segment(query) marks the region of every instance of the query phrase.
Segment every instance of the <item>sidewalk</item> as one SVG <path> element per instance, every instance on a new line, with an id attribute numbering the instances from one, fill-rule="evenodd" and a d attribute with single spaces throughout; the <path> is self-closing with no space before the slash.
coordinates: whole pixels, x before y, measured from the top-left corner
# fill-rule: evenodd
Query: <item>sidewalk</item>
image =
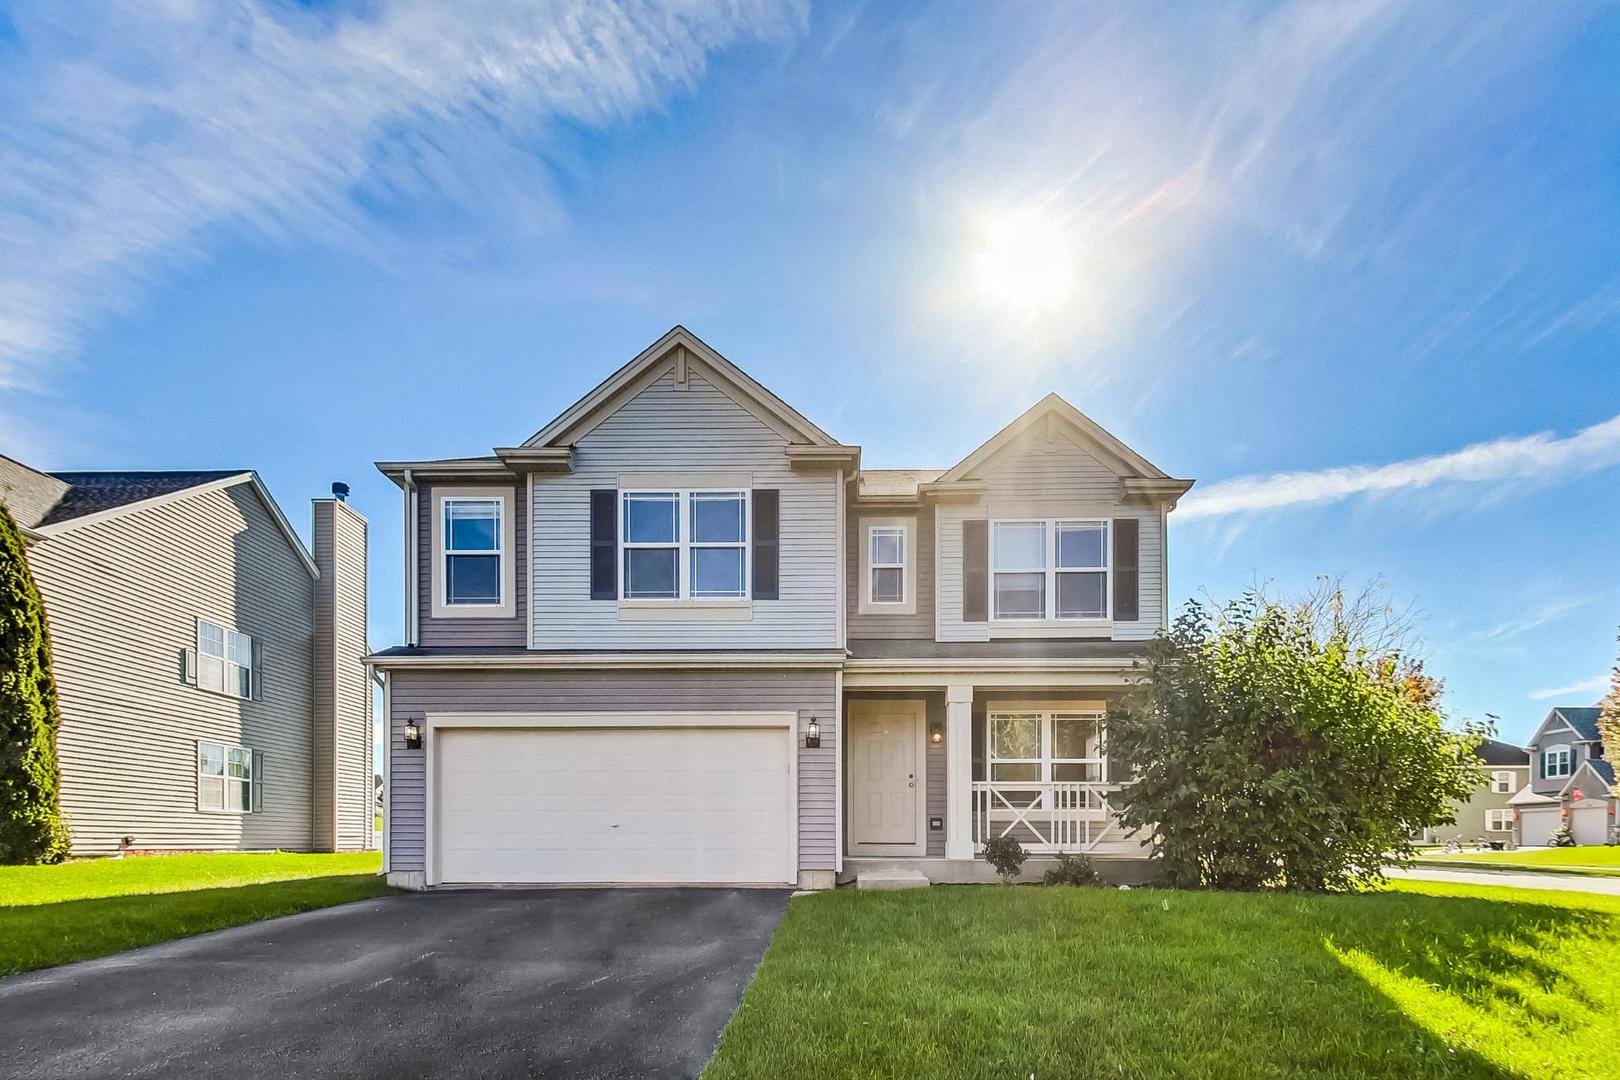
<path id="1" fill-rule="evenodd" d="M 1463 884 L 1501 886 L 1558 891 L 1571 891 L 1620 896 L 1620 878 L 1586 877 L 1570 874 L 1480 868 L 1466 870 L 1435 866 L 1408 869 L 1386 868 L 1385 875 L 1392 880 L 1420 880 Z"/>

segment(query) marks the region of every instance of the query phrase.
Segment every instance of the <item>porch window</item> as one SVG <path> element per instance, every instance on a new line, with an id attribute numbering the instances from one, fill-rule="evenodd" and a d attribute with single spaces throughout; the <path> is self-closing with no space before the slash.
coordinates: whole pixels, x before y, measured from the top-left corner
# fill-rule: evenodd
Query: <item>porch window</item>
<path id="1" fill-rule="evenodd" d="M 988 776 L 992 782 L 1025 781 L 1036 783 L 1065 782 L 1103 782 L 1107 774 L 1106 756 L 1103 752 L 1103 715 L 1093 712 L 1045 711 L 989 713 Z"/>

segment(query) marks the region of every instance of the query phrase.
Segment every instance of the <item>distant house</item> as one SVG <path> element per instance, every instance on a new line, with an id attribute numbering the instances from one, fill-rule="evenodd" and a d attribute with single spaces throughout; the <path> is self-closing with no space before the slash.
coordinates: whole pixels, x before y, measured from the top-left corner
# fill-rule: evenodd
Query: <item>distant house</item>
<path id="1" fill-rule="evenodd" d="M 1530 742 L 1531 776 L 1529 784 L 1512 801 L 1517 812 L 1517 839 L 1524 846 L 1546 846 L 1565 820 L 1577 845 L 1608 844 L 1615 830 L 1617 801 L 1610 792 L 1615 782 L 1614 766 L 1605 759 L 1597 725 L 1600 709 L 1596 707 L 1559 707 L 1552 709 Z"/>
<path id="2" fill-rule="evenodd" d="M 1525 749 L 1498 740 L 1486 739 L 1475 750 L 1485 772 L 1485 780 L 1467 801 L 1456 804 L 1456 817 L 1450 824 L 1425 830 L 1422 839 L 1430 843 L 1493 841 L 1510 839 L 1514 831 L 1512 798 L 1528 784 L 1530 777 L 1530 756 Z"/>
<path id="3" fill-rule="evenodd" d="M 371 691 L 363 660 L 366 650 L 366 522 L 339 498 L 314 501 L 313 554 L 305 548 L 258 477 L 250 470 L 171 472 L 42 472 L 0 456 L 0 498 L 23 531 L 30 566 L 45 602 L 63 718 L 58 740 L 62 806 L 76 855 L 103 855 L 125 850 L 350 850 L 373 847 Z"/>

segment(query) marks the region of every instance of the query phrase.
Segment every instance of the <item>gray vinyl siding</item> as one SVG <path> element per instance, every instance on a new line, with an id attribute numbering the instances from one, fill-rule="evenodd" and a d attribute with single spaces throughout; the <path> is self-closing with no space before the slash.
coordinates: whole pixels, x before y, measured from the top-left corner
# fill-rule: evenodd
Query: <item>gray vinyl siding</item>
<path id="1" fill-rule="evenodd" d="M 931 639 L 934 635 L 935 588 L 934 571 L 934 510 L 930 504 L 912 513 L 875 510 L 867 511 L 849 509 L 846 531 L 846 574 L 847 634 L 849 638 L 910 638 Z M 859 611 L 863 536 L 862 518 L 914 518 L 916 573 L 916 614 L 864 614 Z"/>
<path id="2" fill-rule="evenodd" d="M 576 711 L 798 711 L 801 728 L 811 715 L 820 718 L 821 746 L 815 750 L 798 745 L 800 869 L 834 869 L 836 852 L 835 800 L 838 745 L 835 678 L 831 673 L 735 671 L 630 671 L 598 672 L 532 671 L 462 671 L 418 672 L 396 670 L 390 674 L 390 869 L 394 872 L 425 871 L 425 752 L 404 750 L 403 728 L 406 717 L 448 711 L 536 713 Z"/>
<path id="3" fill-rule="evenodd" d="M 309 571 L 252 488 L 245 482 L 81 527 L 30 547 L 29 561 L 45 599 L 64 719 L 59 736 L 63 808 L 71 829 L 75 855 L 107 854 L 127 835 L 136 848 L 223 849 L 311 848 L 312 648 L 313 591 Z M 243 701 L 188 685 L 181 678 L 181 650 L 195 646 L 195 620 L 200 617 L 224 623 L 261 642 L 263 701 Z M 265 754 L 264 811 L 255 815 L 197 811 L 196 743 L 200 740 L 250 746 Z"/>
<path id="4" fill-rule="evenodd" d="M 319 500 L 314 507 L 314 546 L 321 573 L 315 592 L 314 838 L 316 846 L 324 850 L 360 850 L 373 846 L 372 686 L 363 658 L 368 653 L 366 600 L 367 522 L 346 505 L 335 500 Z"/>
<path id="5" fill-rule="evenodd" d="M 694 361 L 683 389 L 668 370 L 575 443 L 573 473 L 535 476 L 532 520 L 537 542 L 532 578 L 535 645 L 539 648 L 634 649 L 668 648 L 822 648 L 838 646 L 837 584 L 839 531 L 837 471 L 792 471 L 785 455 L 785 439 L 704 377 Z M 590 599 L 589 562 L 589 491 L 617 488 L 619 474 L 680 471 L 752 474 L 752 486 L 780 491 L 780 600 L 754 600 L 748 619 L 660 618 L 654 622 L 620 617 L 617 601 Z"/>
<path id="6" fill-rule="evenodd" d="M 432 611 L 434 588 L 433 572 L 434 484 L 419 483 L 417 500 L 418 606 L 419 611 L 418 644 L 426 646 L 487 646 L 527 644 L 526 619 L 527 615 L 529 523 L 526 484 L 514 484 L 514 489 L 516 616 L 509 618 L 434 618 Z M 450 482 L 439 487 L 467 487 L 470 482 Z M 504 486 L 481 480 L 472 486 L 487 487 Z"/>
<path id="7" fill-rule="evenodd" d="M 1580 734 L 1568 727 L 1560 727 L 1540 735 L 1530 750 L 1531 758 L 1531 773 L 1530 784 L 1533 791 L 1539 794 L 1557 795 L 1586 761 L 1591 761 L 1593 749 L 1598 745 L 1584 740 Z M 1566 776 L 1543 778 L 1541 754 L 1543 750 L 1558 745 L 1568 745 L 1572 751 L 1571 772 Z"/>
<path id="8" fill-rule="evenodd" d="M 1160 630 L 1164 583 L 1164 539 L 1160 512 L 1156 507 L 1122 503 L 1120 477 L 1105 464 L 1068 440 L 1059 438 L 1050 445 L 1033 440 L 1011 447 L 983 473 L 988 491 L 978 505 L 948 504 L 939 506 L 936 529 L 938 589 L 937 639 L 943 641 L 989 641 L 989 624 L 962 622 L 962 574 L 961 523 L 976 519 L 1084 517 L 1109 518 L 1135 517 L 1139 522 L 1139 620 L 1114 623 L 1113 640 L 1148 640 Z"/>

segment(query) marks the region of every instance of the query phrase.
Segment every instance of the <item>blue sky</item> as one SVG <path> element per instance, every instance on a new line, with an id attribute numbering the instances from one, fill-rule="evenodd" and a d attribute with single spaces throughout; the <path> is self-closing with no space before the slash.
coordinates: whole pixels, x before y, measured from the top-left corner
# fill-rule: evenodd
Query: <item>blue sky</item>
<path id="1" fill-rule="evenodd" d="M 368 3 L 116 4 L 87 27 L 53 3 L 0 4 L 0 450 L 47 468 L 253 466 L 306 530 L 306 500 L 343 478 L 372 524 L 374 643 L 399 640 L 398 499 L 372 460 L 474 453 L 523 439 L 674 323 L 684 323 L 879 467 L 948 466 L 1047 391 L 1056 390 L 1171 473 L 1200 480 L 1172 522 L 1172 594 L 1228 596 L 1256 580 L 1299 592 L 1323 574 L 1384 582 L 1391 603 L 1414 610 L 1427 655 L 1458 716 L 1501 715 L 1504 735 L 1524 738 L 1552 703 L 1591 703 L 1613 659 L 1620 603 L 1620 195 L 1620 10 L 1611 5 L 1324 3 L 1190 5 L 636 3 Z"/>

